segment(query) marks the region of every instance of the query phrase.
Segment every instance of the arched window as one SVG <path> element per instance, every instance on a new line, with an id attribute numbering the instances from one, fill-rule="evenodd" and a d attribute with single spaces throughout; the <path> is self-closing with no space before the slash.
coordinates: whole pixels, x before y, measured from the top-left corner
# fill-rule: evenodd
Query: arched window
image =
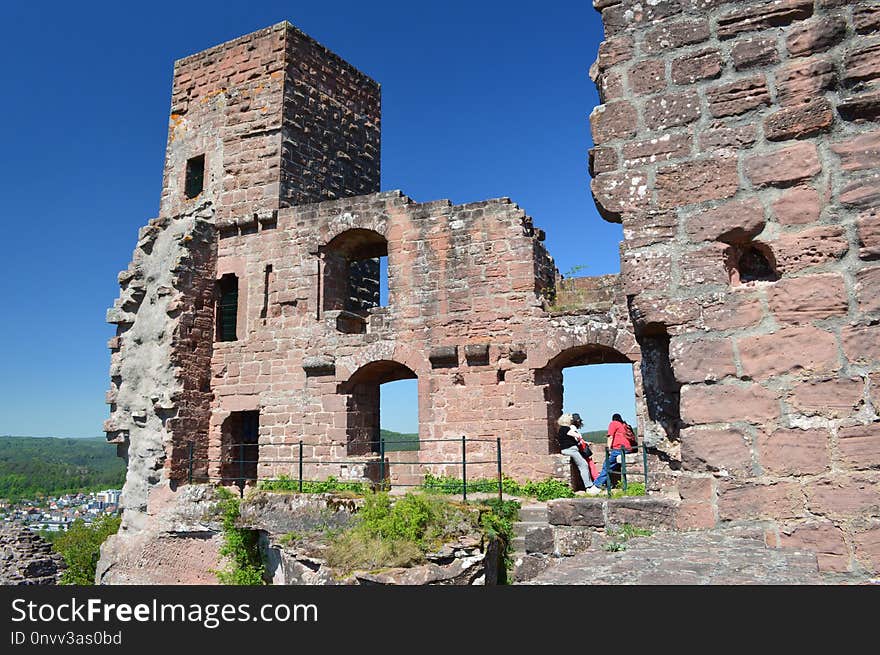
<path id="1" fill-rule="evenodd" d="M 380 414 L 381 410 L 381 386 L 396 381 L 417 379 L 416 373 L 404 365 L 393 361 L 381 360 L 366 365 L 357 370 L 347 382 L 340 386 L 340 392 L 347 395 L 347 451 L 349 455 L 361 455 L 380 451 L 380 445 L 382 421 Z M 417 449 L 408 443 L 404 444 L 400 438 L 395 438 L 391 450 Z M 418 406 L 417 391 L 414 405 Z M 419 421 L 416 413 L 416 427 Z"/>

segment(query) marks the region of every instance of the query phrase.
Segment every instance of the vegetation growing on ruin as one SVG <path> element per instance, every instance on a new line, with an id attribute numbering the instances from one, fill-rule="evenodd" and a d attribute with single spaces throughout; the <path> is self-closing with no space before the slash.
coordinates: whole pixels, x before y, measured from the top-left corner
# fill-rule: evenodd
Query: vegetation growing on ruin
<path id="1" fill-rule="evenodd" d="M 302 485 L 302 493 L 351 492 L 360 495 L 367 494 L 370 490 L 369 483 L 341 481 L 330 475 L 325 481 L 313 481 L 303 480 Z M 287 492 L 300 492 L 300 481 L 282 474 L 278 479 L 270 480 L 261 480 L 258 484 L 258 489 L 262 491 Z"/>
<path id="2" fill-rule="evenodd" d="M 53 547 L 55 551 L 62 555 L 67 566 L 61 576 L 60 583 L 68 585 L 93 585 L 100 553 L 100 546 L 109 536 L 117 533 L 122 519 L 118 516 L 104 516 L 87 525 L 82 519 L 75 520 L 66 532 L 59 534 L 53 541 Z"/>
<path id="3" fill-rule="evenodd" d="M 522 483 L 503 475 L 502 480 L 502 492 L 507 495 L 519 497 L 533 497 L 540 501 L 545 501 L 557 498 L 569 498 L 575 495 L 569 484 L 563 481 L 551 478 L 540 481 L 529 481 Z M 427 472 L 423 485 L 424 489 L 430 492 L 454 495 L 462 494 L 464 484 L 461 479 L 447 476 L 434 476 Z M 467 493 L 497 493 L 498 487 L 498 478 L 470 479 L 467 484 Z M 629 482 L 625 492 L 619 485 L 612 490 L 612 498 L 627 496 L 644 496 L 646 492 L 644 483 Z"/>
<path id="4" fill-rule="evenodd" d="M 626 550 L 626 543 L 630 538 L 637 537 L 648 537 L 653 535 L 653 531 L 649 529 L 640 528 L 627 523 L 622 523 L 618 528 L 610 527 L 607 528 L 606 533 L 612 540 L 603 546 L 603 549 L 609 552 L 618 552 Z"/>
<path id="5" fill-rule="evenodd" d="M 550 314 L 572 312 L 582 309 L 585 303 L 585 297 L 583 292 L 577 289 L 575 280 L 579 273 L 583 272 L 587 267 L 586 265 L 576 265 L 563 274 L 553 286 L 545 287 L 540 290 L 546 301 L 545 308 Z"/>
<path id="6" fill-rule="evenodd" d="M 512 538 L 512 527 L 519 505 L 510 501 L 481 503 L 478 508 L 433 495 L 411 492 L 394 500 L 386 491 L 368 494 L 353 527 L 331 538 L 327 556 L 328 565 L 346 575 L 356 570 L 374 570 L 386 568 L 411 566 L 425 561 L 425 554 L 438 549 L 445 543 L 479 530 L 490 539 L 501 539 L 506 553 Z"/>
<path id="7" fill-rule="evenodd" d="M 217 506 L 222 518 L 222 544 L 218 552 L 226 559 L 224 568 L 213 571 L 222 585 L 264 585 L 265 568 L 258 546 L 258 533 L 254 530 L 238 528 L 236 522 L 240 515 L 240 498 L 224 487 L 218 487 L 217 492 L 221 499 Z"/>

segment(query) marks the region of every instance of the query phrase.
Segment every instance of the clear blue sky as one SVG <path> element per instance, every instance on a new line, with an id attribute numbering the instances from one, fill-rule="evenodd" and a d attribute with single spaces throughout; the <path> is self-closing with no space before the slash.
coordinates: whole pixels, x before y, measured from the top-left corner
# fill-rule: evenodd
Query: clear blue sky
<path id="1" fill-rule="evenodd" d="M 387 2 L 166 2 L 7 2 L 0 31 L 3 101 L 0 105 L 0 184 L 4 232 L 0 244 L 0 434 L 95 436 L 109 412 L 102 399 L 108 384 L 109 354 L 104 344 L 114 331 L 103 319 L 118 292 L 116 274 L 128 265 L 139 227 L 158 212 L 173 60 L 286 19 L 382 83 L 383 96 L 382 189 L 401 189 L 419 202 L 446 197 L 457 203 L 502 196 L 514 198 L 547 232 L 547 244 L 563 273 L 580 264 L 588 276 L 618 271 L 620 228 L 599 219 L 588 190 L 587 155 L 590 139 L 587 117 L 598 98 L 587 73 L 602 37 L 599 16 L 586 0 L 537 3 L 449 1 L 443 3 Z"/>

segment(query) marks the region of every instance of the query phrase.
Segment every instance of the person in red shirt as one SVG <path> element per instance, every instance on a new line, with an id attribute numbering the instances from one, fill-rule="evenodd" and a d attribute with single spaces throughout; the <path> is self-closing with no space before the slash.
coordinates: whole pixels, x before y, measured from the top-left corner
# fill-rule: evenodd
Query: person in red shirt
<path id="1" fill-rule="evenodd" d="M 607 483 L 610 472 L 617 469 L 620 465 L 617 461 L 618 456 L 621 456 L 630 451 L 633 446 L 627 434 L 627 425 L 623 420 L 619 413 L 614 413 L 608 428 L 607 439 L 607 446 L 610 450 L 609 456 L 606 460 L 602 470 L 599 475 L 593 482 L 594 486 L 601 487 Z"/>

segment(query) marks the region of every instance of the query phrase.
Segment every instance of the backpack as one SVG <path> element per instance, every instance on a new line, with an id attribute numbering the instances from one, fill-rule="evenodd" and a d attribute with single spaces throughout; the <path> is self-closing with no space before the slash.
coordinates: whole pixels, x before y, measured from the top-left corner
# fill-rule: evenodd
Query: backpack
<path id="1" fill-rule="evenodd" d="M 626 421 L 624 424 L 625 436 L 629 442 L 629 448 L 632 449 L 636 448 L 637 444 L 637 439 L 633 429 Z"/>

